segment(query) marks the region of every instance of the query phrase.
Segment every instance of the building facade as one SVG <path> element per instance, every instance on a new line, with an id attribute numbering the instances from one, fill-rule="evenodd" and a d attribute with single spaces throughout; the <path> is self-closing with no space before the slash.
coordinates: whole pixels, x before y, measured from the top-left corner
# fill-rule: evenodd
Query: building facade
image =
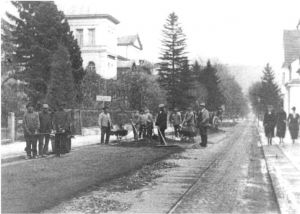
<path id="1" fill-rule="evenodd" d="M 117 25 L 120 23 L 117 19 L 110 15 L 106 14 L 70 14 L 66 16 L 68 20 L 71 30 L 76 38 L 81 50 L 81 54 L 83 59 L 83 64 L 84 68 L 88 68 L 95 71 L 103 77 L 108 79 L 116 77 L 118 53 L 117 52 Z"/>
<path id="2" fill-rule="evenodd" d="M 282 76 L 282 88 L 284 104 L 284 108 L 287 113 L 290 113 L 292 107 L 296 107 L 296 111 L 300 113 L 300 30 L 285 30 L 283 35 L 284 45 L 284 61 L 282 69 L 283 69 Z"/>

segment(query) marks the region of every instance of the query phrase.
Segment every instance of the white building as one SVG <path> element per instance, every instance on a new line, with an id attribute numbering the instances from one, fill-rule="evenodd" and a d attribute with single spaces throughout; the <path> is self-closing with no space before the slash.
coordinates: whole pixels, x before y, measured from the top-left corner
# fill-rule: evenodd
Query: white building
<path id="1" fill-rule="evenodd" d="M 117 34 L 116 28 L 119 23 L 117 19 L 110 15 L 106 14 L 82 14 L 77 12 L 66 15 L 71 29 L 74 35 L 77 40 L 80 47 L 83 61 L 83 67 L 85 68 L 89 66 L 91 69 L 95 69 L 98 74 L 105 78 L 115 78 L 117 73 L 117 60 L 118 56 L 117 51 Z"/>
<path id="2" fill-rule="evenodd" d="M 298 113 L 300 112 L 300 30 L 285 30 L 283 40 L 284 38 L 284 60 L 282 78 L 282 89 L 284 101 L 284 108 L 287 113 L 291 113 L 291 108 L 295 106 Z"/>

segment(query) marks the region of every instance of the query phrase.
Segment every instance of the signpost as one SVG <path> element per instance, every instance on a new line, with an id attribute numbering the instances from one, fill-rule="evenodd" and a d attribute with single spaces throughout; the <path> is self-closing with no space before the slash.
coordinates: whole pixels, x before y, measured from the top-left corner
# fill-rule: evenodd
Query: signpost
<path id="1" fill-rule="evenodd" d="M 111 96 L 105 96 L 97 95 L 96 97 L 96 101 L 102 102 L 103 104 L 103 108 L 105 106 L 105 102 L 111 102 Z"/>

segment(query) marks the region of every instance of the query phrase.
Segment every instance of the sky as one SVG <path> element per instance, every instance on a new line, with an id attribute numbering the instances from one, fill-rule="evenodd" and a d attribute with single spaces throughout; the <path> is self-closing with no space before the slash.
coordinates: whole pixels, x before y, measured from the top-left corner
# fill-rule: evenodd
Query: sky
<path id="1" fill-rule="evenodd" d="M 154 62 L 158 61 L 160 53 L 163 26 L 168 16 L 171 12 L 175 12 L 179 17 L 179 21 L 187 38 L 187 49 L 190 59 L 214 59 L 226 64 L 262 66 L 269 62 L 273 68 L 280 69 L 283 62 L 283 29 L 296 29 L 297 24 L 300 19 L 300 0 L 186 0 L 101 0 L 95 1 L 91 0 L 77 1 L 55 0 L 60 10 L 67 11 L 71 8 L 77 7 L 87 7 L 100 13 L 110 14 L 119 20 L 118 33 L 120 36 L 134 34 L 138 33 L 144 48 L 143 53 L 144 58 Z M 11 7 L 7 2 L 1 6 L 2 9 L 1 16 L 5 10 L 11 10 Z"/>

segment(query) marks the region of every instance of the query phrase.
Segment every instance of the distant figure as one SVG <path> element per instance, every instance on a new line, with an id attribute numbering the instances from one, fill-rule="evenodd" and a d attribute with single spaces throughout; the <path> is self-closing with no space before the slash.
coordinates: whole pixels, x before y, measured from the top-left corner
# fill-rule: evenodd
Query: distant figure
<path id="1" fill-rule="evenodd" d="M 202 103 L 198 106 L 200 107 L 200 111 L 198 112 L 197 119 L 197 127 L 199 128 L 199 132 L 201 137 L 201 141 L 200 146 L 205 147 L 207 147 L 207 129 L 209 126 L 209 113 L 207 109 L 205 107 L 205 103 Z"/>
<path id="2" fill-rule="evenodd" d="M 145 111 L 143 110 L 139 111 L 141 112 L 140 117 L 139 123 L 140 125 L 139 134 L 139 138 L 143 138 L 144 139 L 146 137 L 147 133 L 147 115 Z"/>
<path id="3" fill-rule="evenodd" d="M 105 140 L 105 144 L 107 144 L 109 143 L 110 133 L 112 125 L 110 114 L 108 112 L 108 107 L 105 106 L 103 109 L 103 112 L 99 115 L 99 119 L 98 122 L 101 129 L 101 144 L 104 144 L 104 136 L 106 136 Z"/>
<path id="4" fill-rule="evenodd" d="M 152 139 L 153 129 L 153 122 L 154 124 L 153 116 L 150 112 L 149 109 L 147 109 L 145 110 L 147 121 L 147 137 L 150 139 Z"/>
<path id="5" fill-rule="evenodd" d="M 283 140 L 285 136 L 286 130 L 287 115 L 283 108 L 283 106 L 282 105 L 278 113 L 277 114 L 276 127 L 277 131 L 276 134 L 278 138 L 279 136 L 280 142 L 278 143 L 283 144 L 284 144 L 284 141 Z"/>
<path id="6" fill-rule="evenodd" d="M 39 147 L 38 145 L 39 151 L 39 155 L 43 157 L 44 157 L 45 154 L 48 154 L 48 146 L 50 137 L 50 133 L 52 129 L 52 118 L 50 113 L 48 104 L 43 104 L 42 107 L 42 111 L 39 113 L 40 127 L 39 133 L 40 131 L 39 140 Z M 44 142 L 45 139 L 45 144 Z"/>
<path id="7" fill-rule="evenodd" d="M 165 135 L 165 131 L 167 127 L 167 113 L 166 113 L 164 108 L 165 108 L 164 104 L 160 104 L 159 107 L 159 113 L 157 117 L 155 125 L 158 126 L 160 139 L 160 142 L 163 146 L 165 143 L 164 144 Z"/>
<path id="8" fill-rule="evenodd" d="M 179 112 L 177 106 L 176 108 L 175 106 L 174 111 L 170 117 L 170 121 L 173 125 L 174 129 L 175 137 L 179 137 L 179 132 L 180 126 L 182 122 L 181 113 Z"/>
<path id="9" fill-rule="evenodd" d="M 296 107 L 293 107 L 292 110 L 293 111 L 288 117 L 288 121 L 289 129 L 293 144 L 294 144 L 296 139 L 298 139 L 299 131 L 299 123 L 300 118 L 298 113 L 296 113 Z"/>
<path id="10" fill-rule="evenodd" d="M 273 111 L 273 106 L 269 105 L 268 104 L 267 111 L 264 116 L 263 124 L 264 126 L 265 136 L 267 137 L 268 141 L 268 145 L 272 145 L 272 139 L 274 136 L 274 131 L 276 124 L 276 116 L 274 112 Z"/>
<path id="11" fill-rule="evenodd" d="M 33 158 L 37 158 L 37 136 L 40 125 L 39 115 L 38 113 L 34 111 L 33 105 L 34 104 L 30 103 L 26 105 L 27 111 L 24 115 L 23 118 L 23 125 L 24 135 L 26 143 L 26 147 L 25 150 L 27 154 L 26 158 L 25 159 Z"/>
<path id="12" fill-rule="evenodd" d="M 134 137 L 135 140 L 138 140 L 139 135 L 138 134 L 139 126 L 140 118 L 140 114 L 138 110 L 137 109 L 133 115 L 132 120 L 132 121 Z"/>

